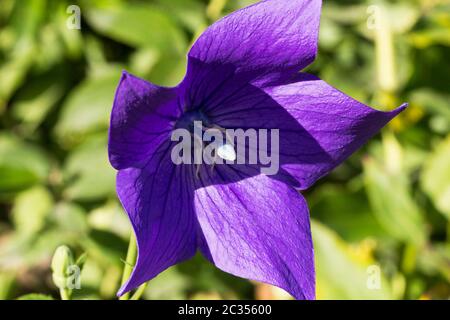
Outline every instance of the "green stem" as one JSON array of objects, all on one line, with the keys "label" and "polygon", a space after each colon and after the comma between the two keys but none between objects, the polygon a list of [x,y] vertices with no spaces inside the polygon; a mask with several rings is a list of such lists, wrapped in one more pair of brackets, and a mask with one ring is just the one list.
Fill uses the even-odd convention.
[{"label": "green stem", "polygon": [[71,299],[69,291],[66,289],[60,289],[60,295],[62,300],[69,300]]},{"label": "green stem", "polygon": [[207,15],[210,20],[213,21],[217,20],[220,16],[227,2],[227,0],[210,0],[209,4],[207,8]]},{"label": "green stem", "polygon": [[[129,278],[131,274],[136,260],[137,254],[137,246],[135,237],[133,232],[132,232],[130,237],[125,264],[122,277],[121,285],[125,284]],[[123,300],[129,300],[130,296],[130,292],[127,292],[118,299]]]},{"label": "green stem", "polygon": [[384,6],[380,5],[378,8],[377,22],[375,30],[375,39],[376,59],[378,84],[380,89],[385,92],[395,92],[398,88],[397,70],[396,67],[395,55],[394,36],[390,24],[391,23],[388,17],[387,10]]},{"label": "green stem", "polygon": [[146,283],[142,284],[136,291],[132,296],[130,300],[139,300],[143,293],[144,293],[148,283],[147,281]]}]

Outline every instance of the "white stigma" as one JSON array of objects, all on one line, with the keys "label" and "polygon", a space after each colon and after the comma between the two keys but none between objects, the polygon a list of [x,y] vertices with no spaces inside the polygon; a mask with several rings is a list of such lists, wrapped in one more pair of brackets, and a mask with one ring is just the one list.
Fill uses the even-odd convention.
[{"label": "white stigma", "polygon": [[221,158],[227,161],[235,161],[237,157],[236,153],[232,145],[228,144],[223,144],[217,148],[217,155]]}]

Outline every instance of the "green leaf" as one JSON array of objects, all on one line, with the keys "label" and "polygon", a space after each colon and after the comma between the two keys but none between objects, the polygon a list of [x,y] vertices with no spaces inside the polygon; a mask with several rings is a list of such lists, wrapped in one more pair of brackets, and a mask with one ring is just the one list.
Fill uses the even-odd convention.
[{"label": "green leaf", "polygon": [[206,11],[208,18],[213,21],[217,20],[221,15],[227,3],[227,0],[210,0],[207,8]]},{"label": "green leaf", "polygon": [[38,77],[28,82],[19,92],[12,107],[13,115],[18,119],[25,123],[30,124],[34,128],[38,126],[61,98],[64,94],[65,84],[67,75],[57,70]]},{"label": "green leaf", "polygon": [[165,299],[170,300],[185,299],[187,298],[186,293],[189,289],[191,285],[191,278],[178,271],[176,267],[174,268],[170,268],[162,273],[157,277],[151,280],[148,285],[144,295],[148,299],[152,300],[157,299]]},{"label": "green leaf", "polygon": [[[98,295],[99,293],[102,280],[105,275],[105,268],[102,268],[98,262],[92,258],[93,257],[89,255],[83,266],[81,273],[81,277],[82,281],[81,290],[76,290],[74,293],[74,299],[99,299]],[[87,298],[86,295],[90,295]],[[92,297],[93,294],[96,297]]]},{"label": "green leaf", "polygon": [[2,86],[0,86],[0,113],[2,112],[10,98],[15,91],[20,85],[24,80],[29,67],[31,66],[31,57],[33,56],[34,52],[33,48],[27,48],[20,54],[9,60],[4,64],[0,64],[0,83],[2,83]]},{"label": "green leaf", "polygon": [[134,74],[140,77],[145,77],[153,68],[158,62],[161,58],[160,52],[152,48],[140,48],[135,51],[130,57],[130,71]]},{"label": "green leaf", "polygon": [[341,5],[337,5],[333,3],[328,4],[330,5],[324,6],[322,15],[326,18],[332,20],[341,24],[347,24],[353,25],[366,20],[367,16],[367,6],[362,4],[356,5],[347,5],[343,6]]},{"label": "green leaf", "polygon": [[12,135],[0,133],[0,194],[15,192],[25,189],[45,179],[49,172],[49,164],[46,157],[40,149],[32,145],[25,143]]},{"label": "green leaf", "polygon": [[418,31],[410,34],[410,39],[413,44],[420,49],[424,49],[429,47],[433,45],[439,45],[450,46],[450,28],[446,28],[437,26],[432,28],[421,31]]},{"label": "green leaf", "polygon": [[30,293],[32,294],[27,294],[19,297],[17,300],[53,300],[55,299],[51,296],[42,294],[34,293]]},{"label": "green leaf", "polygon": [[24,6],[18,2],[15,3],[11,17],[8,23],[11,29],[14,39],[14,46],[8,54],[8,58],[4,64],[0,63],[0,95],[0,113],[14,92],[23,82],[28,71],[33,66],[33,60],[36,56],[36,38],[40,27],[46,13],[46,0],[35,0]]},{"label": "green leaf", "polygon": [[183,33],[172,20],[168,14],[156,7],[149,4],[128,3],[123,6],[100,6],[90,5],[87,9],[86,16],[89,23],[96,31],[115,40],[134,47],[152,47],[167,52],[184,52],[187,42]]},{"label": "green leaf", "polygon": [[442,141],[428,158],[425,163],[421,176],[421,185],[423,189],[432,200],[437,209],[439,209],[450,221],[450,135],[443,141]]},{"label": "green leaf", "polygon": [[183,78],[186,72],[187,58],[183,55],[165,55],[160,58],[157,64],[153,67],[151,72],[148,77],[150,81],[159,85],[164,86],[176,86]]},{"label": "green leaf", "polygon": [[130,71],[140,77],[162,86],[176,86],[183,78],[186,72],[187,59],[184,55],[170,54],[164,54],[152,48],[144,48],[134,51],[136,52],[130,56]]},{"label": "green leaf", "polygon": [[16,228],[18,232],[28,235],[33,235],[40,231],[44,226],[47,218],[53,206],[53,201],[52,196],[46,188],[38,186],[21,193],[16,197],[12,211],[12,217]]},{"label": "green leaf", "polygon": [[0,22],[5,22],[11,13],[12,10],[14,5],[15,0],[5,0],[2,2],[2,6],[0,8]]},{"label": "green leaf", "polygon": [[347,188],[340,186],[324,186],[316,192],[313,199],[308,199],[311,206],[311,212],[314,218],[320,221],[337,232],[344,240],[353,242],[362,240],[371,237],[386,237],[387,234],[372,215],[368,200],[363,192],[352,192]]},{"label": "green leaf", "polygon": [[22,38],[33,38],[37,36],[40,27],[44,19],[46,13],[47,0],[34,0],[26,6],[21,5],[20,3],[16,2],[13,10],[10,22],[14,28],[16,33]]},{"label": "green leaf", "polygon": [[[323,225],[313,220],[312,223],[312,230],[315,252],[317,283],[317,295],[319,299],[366,299],[370,300],[375,299],[391,299],[391,294],[388,284],[384,278],[383,270],[378,274],[373,275],[371,269],[379,267],[372,262],[360,261],[350,254],[349,246],[332,231]],[[379,280],[379,287],[370,286],[372,280],[376,281]]]},{"label": "green leaf", "polygon": [[343,40],[344,36],[342,30],[339,25],[332,20],[331,19],[323,18],[321,22],[320,33],[319,43],[321,47],[327,50],[332,50],[338,46]]},{"label": "green leaf", "polygon": [[8,272],[2,271],[0,274],[0,300],[5,300],[9,298],[13,291],[15,284],[15,278],[16,278],[13,272]]},{"label": "green leaf", "polygon": [[83,43],[82,30],[70,29],[66,27],[66,22],[68,18],[67,9],[69,4],[65,1],[62,1],[56,5],[55,12],[51,15],[53,20],[52,22],[55,28],[58,32],[60,36],[68,54],[69,58],[78,58],[81,54],[83,50]]},{"label": "green leaf", "polygon": [[84,253],[78,257],[75,263],[78,267],[82,270],[85,263],[88,257],[87,253]]},{"label": "green leaf", "polygon": [[80,85],[73,89],[63,106],[62,112],[56,128],[56,134],[61,143],[67,146],[70,146],[84,138],[87,133],[106,129],[109,125],[109,119],[114,97],[116,87],[117,87],[121,74],[119,70],[115,69],[98,77],[90,78],[83,81]]},{"label": "green leaf", "polygon": [[450,124],[450,111],[449,107],[450,95],[446,95],[438,92],[430,88],[422,88],[413,91],[408,100],[419,106],[424,109],[429,113],[443,116]]},{"label": "green leaf", "polygon": [[89,214],[88,221],[90,226],[94,229],[106,231],[111,231],[125,239],[128,239],[131,231],[131,226],[128,219],[126,214],[120,205],[115,201],[110,201],[104,205],[94,209]]},{"label": "green leaf", "polygon": [[92,137],[78,147],[70,154],[64,167],[64,177],[67,182],[64,194],[67,198],[86,201],[89,201],[109,196],[115,195],[115,171],[111,166],[108,160],[107,147],[107,134]]},{"label": "green leaf", "polygon": [[196,0],[156,0],[166,12],[170,12],[181,24],[187,28],[193,33],[194,33],[201,28],[206,24],[205,12],[205,8],[204,4],[200,1]]},{"label": "green leaf", "polygon": [[450,270],[449,266],[450,256],[450,244],[445,244],[437,243],[433,246],[427,247],[418,257],[418,264],[422,271],[429,275],[436,275],[437,272],[442,275],[446,279],[447,283],[450,283]]},{"label": "green leaf", "polygon": [[421,246],[425,243],[426,239],[425,226],[423,216],[421,211],[412,197],[410,189],[410,182],[402,172],[393,172],[387,168],[394,168],[396,164],[390,164],[391,167],[383,166],[377,163],[375,159],[367,158],[364,162],[364,176],[367,193],[375,216],[386,231],[396,239]]},{"label": "green leaf", "polygon": [[92,230],[89,235],[89,236],[81,240],[81,244],[88,255],[97,261],[104,266],[109,266],[113,265],[123,267],[123,263],[121,259],[126,255],[127,247],[127,243],[122,239],[114,234],[110,232],[97,230]]},{"label": "green leaf", "polygon": [[58,246],[63,244],[72,245],[76,245],[80,238],[79,236],[55,229],[51,229],[48,231],[43,231],[33,237],[26,235],[16,233],[6,241],[3,241],[0,247],[0,268],[3,270],[27,270],[35,266],[47,265],[52,256],[54,251]]},{"label": "green leaf", "polygon": [[87,221],[87,215],[85,210],[80,206],[73,203],[58,203],[55,207],[52,213],[51,217],[53,221],[57,224],[58,228],[64,231],[74,233],[79,235],[83,235],[88,232],[89,229]]}]

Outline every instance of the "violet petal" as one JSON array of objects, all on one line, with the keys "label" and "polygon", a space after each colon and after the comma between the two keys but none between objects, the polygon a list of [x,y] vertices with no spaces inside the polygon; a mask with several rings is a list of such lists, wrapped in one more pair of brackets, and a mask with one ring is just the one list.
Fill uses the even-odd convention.
[{"label": "violet petal", "polygon": [[[284,289],[298,299],[315,299],[315,277],[313,252],[308,209],[305,199],[292,187],[263,175],[259,175],[247,179],[227,184],[212,184],[205,180],[206,187],[195,190],[195,209],[204,237],[202,251],[216,266],[224,271],[240,277],[251,279],[275,285]],[[228,174],[232,176],[231,169]]]},{"label": "violet petal", "polygon": [[164,143],[153,153],[148,162],[142,169],[130,168],[119,171],[117,178],[117,190],[119,198],[128,215],[131,222],[137,239],[138,253],[137,261],[130,279],[119,291],[118,296],[135,288],[154,277],[167,268],[193,256],[197,249],[197,235],[198,225],[194,212],[192,203],[193,193],[190,182],[190,176],[185,166],[177,166],[172,163],[170,157],[170,150],[173,143]]},{"label": "violet petal", "polygon": [[268,73],[273,72],[295,72],[309,65],[314,59],[317,53],[317,46],[321,4],[322,0],[266,0],[235,12],[223,18],[208,28],[200,37],[193,46],[189,54],[189,58],[193,58],[208,64],[231,64],[240,72]]},{"label": "violet petal", "polygon": [[170,137],[171,123],[179,112],[176,103],[176,90],[174,89],[159,87],[136,77],[124,71],[117,89],[111,116],[111,122],[109,132],[109,156],[111,164],[118,170],[129,167],[140,167],[151,155],[159,145]]}]

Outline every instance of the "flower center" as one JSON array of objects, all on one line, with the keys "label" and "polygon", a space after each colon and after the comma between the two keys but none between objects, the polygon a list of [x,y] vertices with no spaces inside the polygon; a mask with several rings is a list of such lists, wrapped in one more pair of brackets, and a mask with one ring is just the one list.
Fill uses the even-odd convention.
[{"label": "flower center", "polygon": [[[226,129],[214,124],[205,113],[197,109],[186,112],[178,119],[174,126],[174,130],[186,130],[190,136],[193,143],[191,145],[193,150],[193,154],[203,153],[204,150],[213,150],[213,152],[208,154],[208,161],[204,161],[212,166],[213,169],[215,164],[224,162],[217,160],[235,161],[237,157],[234,147],[233,142],[226,132]],[[198,173],[200,163],[196,162]]]},{"label": "flower center", "polygon": [[195,122],[201,122],[204,127],[211,127],[211,122],[207,116],[201,111],[197,109],[198,110],[194,110],[186,112],[179,118],[175,125],[175,129],[185,129],[189,131],[190,131],[193,135],[195,126]]}]

